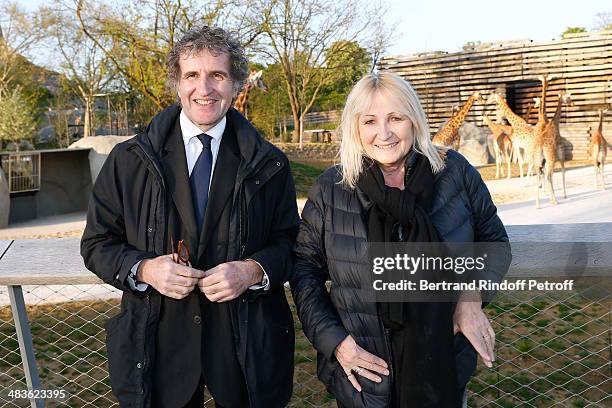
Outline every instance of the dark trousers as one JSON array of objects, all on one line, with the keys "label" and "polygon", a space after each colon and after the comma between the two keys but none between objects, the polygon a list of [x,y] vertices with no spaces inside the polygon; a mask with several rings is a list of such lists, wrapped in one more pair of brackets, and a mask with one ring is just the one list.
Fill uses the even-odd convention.
[{"label": "dark trousers", "polygon": [[[183,408],[203,408],[205,402],[204,395],[205,387],[203,379],[201,379],[200,383],[191,399]],[[215,408],[226,408],[216,402],[215,403]]]}]

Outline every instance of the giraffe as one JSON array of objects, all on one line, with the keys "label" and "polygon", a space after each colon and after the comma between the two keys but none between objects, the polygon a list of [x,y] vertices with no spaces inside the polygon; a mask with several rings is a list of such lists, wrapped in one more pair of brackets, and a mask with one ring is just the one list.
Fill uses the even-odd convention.
[{"label": "giraffe", "polygon": [[601,177],[602,189],[605,190],[604,167],[605,161],[607,154],[607,143],[602,133],[603,129],[603,120],[605,113],[609,110],[605,109],[598,109],[599,119],[598,127],[591,140],[589,147],[589,154],[594,166],[595,174],[595,187],[597,190],[598,184],[598,176],[600,173]]},{"label": "giraffe", "polygon": [[541,98],[533,98],[536,102],[535,104],[533,103],[529,105],[527,111],[524,116],[525,121],[529,124],[531,118],[531,114],[534,107],[537,107],[537,103],[539,103],[539,99]]},{"label": "giraffe", "polygon": [[242,114],[246,117],[248,117],[248,112],[247,108],[248,96],[250,90],[256,87],[260,89],[264,92],[268,91],[267,85],[265,83],[262,78],[262,70],[258,71],[252,70],[250,74],[246,80],[242,90],[237,96],[234,103],[234,108],[238,110]]},{"label": "giraffe", "polygon": [[[563,105],[568,105],[572,103],[570,93],[559,93],[557,106],[553,117],[545,126],[540,136],[540,146],[544,164],[544,184],[548,185],[551,203],[557,205],[557,200],[554,191],[553,181],[554,165],[557,160],[560,162],[562,171],[563,197],[566,198],[565,174],[564,159],[564,153],[560,144],[560,138],[559,125],[561,110]],[[538,175],[536,202],[536,208],[539,208],[539,203],[540,173],[538,170],[537,177]]]},{"label": "giraffe", "polygon": [[[535,104],[534,106],[538,107],[538,119],[534,129],[534,135],[535,145],[532,152],[533,157],[530,158],[527,173],[527,181],[531,174],[533,167],[542,162],[543,136],[544,130],[548,123],[546,111],[546,96],[548,84],[548,80],[552,78],[552,76],[546,74],[538,76],[538,79],[542,82],[541,97],[539,98],[534,98]],[[535,169],[537,171],[541,170],[541,166]]]},{"label": "giraffe", "polygon": [[448,121],[437,133],[433,138],[433,143],[440,146],[453,146],[453,149],[457,151],[459,149],[460,141],[459,128],[463,122],[468,112],[475,101],[480,98],[480,92],[476,91],[471,95],[460,109],[455,113],[451,117]]},{"label": "giraffe", "polygon": [[493,122],[489,117],[485,115],[482,118],[484,124],[488,126],[492,133],[496,165],[496,179],[500,178],[500,169],[503,177],[504,169],[502,165],[506,160],[507,166],[507,178],[511,178],[511,170],[510,170],[513,148],[512,139],[512,127],[508,125],[504,125]]},{"label": "giraffe", "polygon": [[523,165],[526,157],[529,161],[533,156],[532,152],[535,144],[533,129],[526,121],[511,110],[503,96],[497,91],[493,91],[487,100],[487,104],[495,103],[497,109],[501,116],[506,118],[512,127],[513,131],[512,136],[512,141],[515,148],[515,152],[520,151],[521,147],[525,152],[525,154],[518,154],[520,178],[523,179]]}]

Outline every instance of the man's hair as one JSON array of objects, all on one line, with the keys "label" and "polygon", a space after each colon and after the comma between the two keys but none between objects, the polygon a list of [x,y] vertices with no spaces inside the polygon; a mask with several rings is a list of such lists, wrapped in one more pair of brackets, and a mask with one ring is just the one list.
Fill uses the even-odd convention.
[{"label": "man's hair", "polygon": [[355,85],[349,94],[342,114],[339,129],[342,138],[339,155],[342,172],[342,183],[349,188],[355,188],[360,175],[364,171],[363,158],[367,156],[359,134],[359,116],[368,111],[376,94],[382,95],[393,107],[396,112],[402,115],[412,123],[414,134],[413,148],[429,159],[434,174],[440,172],[444,168],[444,163],[438,152],[437,148],[431,143],[429,126],[426,116],[416,92],[409,82],[397,75],[389,72],[378,72],[368,74],[361,78]]},{"label": "man's hair", "polygon": [[216,56],[222,53],[228,54],[230,64],[230,75],[234,83],[236,92],[240,90],[249,74],[248,63],[244,50],[239,41],[233,37],[230,33],[221,28],[205,26],[191,28],[172,48],[167,57],[168,83],[169,88],[176,92],[181,73],[179,61],[182,56],[189,55],[196,55],[205,50]]}]

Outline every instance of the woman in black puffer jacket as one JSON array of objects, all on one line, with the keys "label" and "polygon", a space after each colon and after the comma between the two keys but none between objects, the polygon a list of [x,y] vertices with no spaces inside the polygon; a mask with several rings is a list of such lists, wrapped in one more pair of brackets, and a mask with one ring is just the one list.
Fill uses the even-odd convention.
[{"label": "woman in black puffer jacket", "polygon": [[[508,238],[489,193],[478,172],[457,152],[432,146],[428,124],[416,93],[408,82],[390,73],[368,74],[359,81],[349,95],[342,117],[341,164],[327,170],[312,187],[302,214],[302,222],[295,247],[296,265],[290,284],[304,332],[318,352],[318,376],[337,400],[339,407],[457,407],[462,405],[468,380],[475,370],[477,351],[490,368],[494,359],[494,333],[488,320],[482,311],[478,293],[461,293],[456,303],[392,303],[370,302],[365,289],[373,271],[364,252],[367,242],[501,242],[507,245]],[[501,280],[510,262],[509,245],[501,268],[491,271],[493,280]],[[326,280],[331,280],[331,290],[326,289]]]}]

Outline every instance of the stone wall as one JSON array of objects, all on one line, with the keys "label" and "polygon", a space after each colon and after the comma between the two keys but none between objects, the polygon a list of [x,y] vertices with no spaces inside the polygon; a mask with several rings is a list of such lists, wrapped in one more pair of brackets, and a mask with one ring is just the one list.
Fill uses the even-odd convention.
[{"label": "stone wall", "polygon": [[340,144],[338,143],[305,143],[302,149],[299,148],[299,144],[295,143],[275,143],[275,145],[285,153],[290,160],[297,161],[333,161],[337,156]]}]

